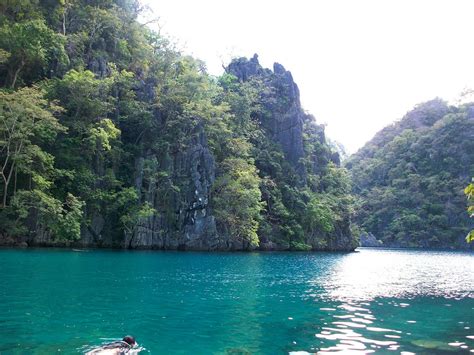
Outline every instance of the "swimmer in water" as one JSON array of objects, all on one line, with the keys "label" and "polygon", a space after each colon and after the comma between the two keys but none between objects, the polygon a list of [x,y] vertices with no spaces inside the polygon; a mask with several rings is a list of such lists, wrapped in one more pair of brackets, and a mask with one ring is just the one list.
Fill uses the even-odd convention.
[{"label": "swimmer in water", "polygon": [[133,336],[126,336],[120,341],[118,341],[107,344],[100,347],[92,350],[86,353],[86,355],[118,355],[127,354],[131,353],[131,351],[137,344]]}]

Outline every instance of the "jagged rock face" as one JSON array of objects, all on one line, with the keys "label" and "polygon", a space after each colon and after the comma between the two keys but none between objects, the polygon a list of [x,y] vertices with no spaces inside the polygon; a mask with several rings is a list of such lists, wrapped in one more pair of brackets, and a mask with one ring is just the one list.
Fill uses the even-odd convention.
[{"label": "jagged rock face", "polygon": [[248,81],[252,76],[262,75],[269,71],[264,70],[259,63],[258,59],[258,55],[255,54],[249,61],[247,58],[240,58],[232,61],[227,68],[226,71],[234,75],[242,81]]},{"label": "jagged rock face", "polygon": [[[139,195],[139,204],[148,204],[157,212],[148,217],[140,219],[133,228],[119,235],[113,236],[110,218],[97,212],[88,212],[90,223],[82,228],[81,239],[68,245],[81,247],[96,246],[138,249],[204,250],[250,250],[250,245],[218,233],[215,218],[210,207],[210,192],[215,180],[216,164],[207,142],[204,123],[200,121],[188,137],[183,147],[172,148],[174,135],[164,139],[169,147],[153,148],[153,137],[143,145],[143,150],[135,159],[134,178],[132,184]],[[259,122],[270,142],[279,144],[278,152],[284,154],[285,160],[289,163],[291,172],[299,176],[295,187],[304,187],[307,182],[306,168],[302,161],[308,153],[305,150],[303,131],[307,133],[305,138],[314,140],[322,145],[326,144],[324,128],[317,124],[313,116],[305,114],[301,106],[299,90],[291,74],[281,64],[275,63],[272,70],[262,68],[256,55],[250,59],[243,58],[233,61],[226,70],[243,82],[254,79],[262,80],[264,89],[260,93],[264,107]],[[353,250],[350,232],[350,221],[348,217],[339,223],[332,239],[325,247],[326,250]],[[277,235],[271,234],[267,236],[260,234],[260,250],[287,250],[290,245],[278,239]],[[313,173],[317,174],[331,160],[339,166],[339,157],[337,153],[330,156],[326,154],[315,154],[311,155]],[[146,100],[153,100],[155,83],[143,83],[142,87],[137,91],[137,95]],[[29,244],[60,245],[50,239],[49,235],[40,232]],[[99,75],[104,73],[106,65],[100,61],[91,61],[90,66]],[[314,250],[322,249],[317,240],[305,240]],[[155,119],[158,126],[164,125],[160,112],[156,110]],[[155,178],[164,172],[166,176],[165,181]],[[162,187],[167,183],[171,187],[167,190]]]},{"label": "jagged rock face", "polygon": [[[301,106],[299,89],[294,81],[291,73],[278,63],[274,63],[272,70],[262,68],[258,61],[258,55],[250,59],[242,58],[234,60],[225,70],[242,82],[255,80],[255,86],[259,87],[261,82],[263,87],[260,93],[260,104],[264,107],[258,118],[260,124],[268,138],[280,146],[285,158],[292,168],[291,173],[295,172],[299,179],[292,182],[293,186],[299,188],[308,188],[308,173],[317,175],[322,173],[325,167],[331,162],[339,167],[340,163],[339,154],[330,152],[322,148],[314,148],[327,146],[327,144],[323,126],[317,124],[314,117],[304,112]],[[350,217],[348,212],[337,224],[331,238],[321,245],[321,236],[314,237],[306,236],[304,242],[315,250],[353,250],[355,246],[350,229]],[[280,233],[279,225],[268,223],[272,226],[268,235],[260,235],[260,248],[276,250],[289,247]],[[257,166],[262,173],[273,177],[270,169],[266,169],[265,165],[259,166],[257,160]],[[264,200],[271,198],[265,195]]]},{"label": "jagged rock face", "polygon": [[355,249],[353,236],[351,235],[350,228],[350,223],[351,225],[350,219],[348,214],[335,226],[334,236],[336,237],[330,240],[325,250],[334,251],[341,251],[345,250],[349,251]]},{"label": "jagged rock face", "polygon": [[[215,166],[214,159],[208,148],[202,125],[200,125],[190,139],[187,149],[172,158],[168,170],[172,170],[171,179],[182,187],[173,199],[174,211],[174,216],[170,219],[168,211],[160,211],[160,199],[164,198],[159,193],[157,184],[150,184],[146,187],[142,202],[148,202],[159,213],[142,220],[137,224],[132,233],[127,234],[125,238],[124,247],[131,248],[143,248],[197,250],[212,250],[220,248],[217,236],[215,220],[209,208],[209,195],[211,187],[215,179]],[[152,153],[147,152],[146,156],[138,158],[136,166],[137,171],[136,186],[138,191],[144,191],[144,160],[154,158]]]},{"label": "jagged rock face", "polygon": [[95,58],[91,58],[88,64],[88,65],[87,69],[91,71],[95,74],[102,78],[106,77],[110,70],[108,66],[108,64],[105,58],[103,57],[99,57]]},{"label": "jagged rock face", "polygon": [[301,107],[299,90],[293,79],[291,72],[287,71],[280,63],[274,63],[273,73],[271,70],[262,68],[258,61],[258,56],[254,54],[254,57],[249,60],[242,58],[235,60],[227,67],[226,71],[235,76],[241,81],[246,81],[258,76],[263,78],[265,85],[271,89],[264,93],[265,111],[271,114],[271,117],[266,117],[262,119],[262,125],[272,137],[274,141],[280,144],[287,160],[292,164],[298,174],[304,178],[304,168],[299,159],[304,158],[303,139],[303,127],[304,113]]},{"label": "jagged rock face", "polygon": [[[306,133],[306,144],[326,145],[326,138],[324,128],[324,126],[316,124],[315,117],[309,114],[305,114],[304,119],[304,124],[303,128]],[[311,169],[313,173],[318,174],[322,172],[323,167],[327,165],[330,161],[334,162],[338,166],[340,166],[340,159],[339,154],[335,152],[328,154],[315,154],[314,152],[309,154],[309,158],[312,163]]]},{"label": "jagged rock face", "polygon": [[277,141],[281,144],[287,158],[296,168],[301,170],[299,160],[304,157],[303,142],[303,122],[304,114],[301,107],[299,90],[297,86],[294,82],[291,73],[285,70],[281,64],[274,63],[274,76],[272,82],[278,96],[284,98],[282,105],[278,99],[273,107],[267,107],[275,114],[270,124]]},{"label": "jagged rock face", "polygon": [[373,234],[369,233],[362,233],[360,236],[360,245],[363,247],[382,247],[383,245],[383,243],[379,240],[377,240],[375,236]]}]

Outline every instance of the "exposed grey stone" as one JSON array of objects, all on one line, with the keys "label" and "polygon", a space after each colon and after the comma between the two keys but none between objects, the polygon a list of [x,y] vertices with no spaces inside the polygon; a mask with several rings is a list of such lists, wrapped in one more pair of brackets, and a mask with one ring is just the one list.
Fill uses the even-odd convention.
[{"label": "exposed grey stone", "polygon": [[[155,151],[150,147],[143,150],[135,160],[135,177],[129,182],[137,191],[140,204],[148,203],[157,211],[150,216],[141,219],[129,230],[125,231],[123,239],[117,241],[110,232],[110,222],[98,213],[89,212],[90,225],[82,227],[80,241],[67,243],[67,245],[84,247],[91,246],[117,247],[139,249],[212,250],[250,250],[250,246],[245,242],[232,240],[224,235],[219,235],[210,202],[211,189],[215,180],[216,170],[214,158],[208,146],[202,121],[190,133],[182,151],[165,152]],[[306,173],[302,161],[305,155],[303,144],[303,128],[307,119],[315,120],[312,116],[305,114],[301,106],[299,89],[293,80],[292,74],[279,63],[275,63],[272,70],[262,68],[258,61],[258,56],[254,55],[251,59],[241,58],[233,61],[226,70],[234,75],[241,81],[247,81],[258,75],[268,89],[264,93],[265,111],[270,113],[261,120],[262,127],[275,143],[279,144],[286,158],[300,177],[303,185],[306,180]],[[330,244],[323,247],[329,250],[353,250],[349,229],[350,223],[348,216],[347,220],[341,221]],[[165,171],[168,175],[169,183],[180,188],[169,196],[161,195],[159,183],[145,175],[156,176]],[[138,83],[137,96],[142,99],[153,100],[156,83],[142,81]],[[34,229],[33,245],[60,245],[60,242],[54,242],[46,231]],[[277,244],[270,235],[261,239],[259,250],[287,250],[291,245]],[[90,61],[89,68],[100,76],[106,75],[107,65],[105,58],[95,58]],[[325,143],[324,129],[315,124],[313,138]],[[328,157],[314,157],[314,164],[331,160],[338,164],[339,157],[335,155]],[[154,118],[159,126],[165,119],[157,109]],[[315,249],[321,249],[316,240],[307,242]],[[167,206],[167,211],[161,210],[163,205]]]},{"label": "exposed grey stone", "polygon": [[[184,182],[183,187],[178,196],[179,200],[176,204],[176,223],[170,225],[169,221],[160,214],[156,214],[140,221],[131,233],[125,237],[124,247],[137,248],[178,249],[213,250],[222,248],[217,237],[215,218],[210,213],[209,200],[210,190],[215,179],[215,166],[214,159],[208,148],[203,126],[199,124],[196,128],[191,137],[186,151],[178,153],[172,160],[170,168],[175,183]],[[157,186],[149,185],[143,200],[159,211],[159,199],[162,197],[157,195]],[[136,187],[139,192],[143,189],[143,180],[144,156],[136,160],[137,176],[135,180]],[[146,158],[150,159],[151,152],[148,152]]]},{"label": "exposed grey stone", "polygon": [[303,140],[303,120],[305,114],[301,106],[299,90],[290,72],[285,69],[280,63],[274,63],[274,72],[262,68],[258,61],[258,56],[254,55],[253,59],[240,58],[233,61],[226,69],[227,72],[233,74],[241,81],[246,81],[257,75],[262,76],[267,84],[271,89],[266,93],[267,99],[263,101],[268,105],[264,108],[273,115],[261,122],[266,129],[272,136],[275,141],[280,144],[286,157],[295,168],[304,181],[305,177],[305,171],[300,159],[304,157]]},{"label": "exposed grey stone", "polygon": [[383,242],[377,239],[376,238],[372,233],[362,233],[360,236],[360,245],[363,247],[381,247],[383,246]]}]

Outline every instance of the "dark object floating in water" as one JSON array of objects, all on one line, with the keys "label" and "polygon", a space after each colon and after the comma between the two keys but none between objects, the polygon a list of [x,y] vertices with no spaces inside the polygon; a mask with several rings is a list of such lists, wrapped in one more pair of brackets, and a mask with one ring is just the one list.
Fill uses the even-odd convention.
[{"label": "dark object floating in water", "polygon": [[140,349],[136,348],[138,345],[135,340],[133,336],[126,335],[121,341],[117,341],[103,345],[97,348],[91,350],[86,353],[86,355],[107,355],[105,354],[113,355],[132,354],[136,354],[140,352]]}]

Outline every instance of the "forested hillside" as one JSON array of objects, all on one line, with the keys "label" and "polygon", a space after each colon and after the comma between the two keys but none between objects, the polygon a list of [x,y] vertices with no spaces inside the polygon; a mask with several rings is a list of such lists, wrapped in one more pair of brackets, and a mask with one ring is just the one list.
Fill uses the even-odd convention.
[{"label": "forested hillside", "polygon": [[339,156],[330,149],[321,126],[301,108],[298,89],[290,73],[277,63],[272,70],[260,67],[257,56],[232,60],[221,77],[208,76],[203,62],[182,54],[166,39],[137,21],[141,8],[139,2],[132,0],[9,0],[0,3],[0,175],[1,179],[0,240],[5,244],[105,246],[109,247],[212,250],[283,249],[351,250],[358,244],[351,235],[352,202],[350,180],[345,170],[339,167]]},{"label": "forested hillside", "polygon": [[382,130],[368,143],[347,161],[346,165],[350,170],[353,181],[353,192],[360,197],[360,204],[357,209],[356,221],[365,231],[372,234],[387,246],[410,247],[451,247],[468,248],[465,237],[473,223],[466,212],[466,199],[462,191],[474,175],[474,105],[449,106],[442,100],[436,99],[417,106],[400,121]]}]

